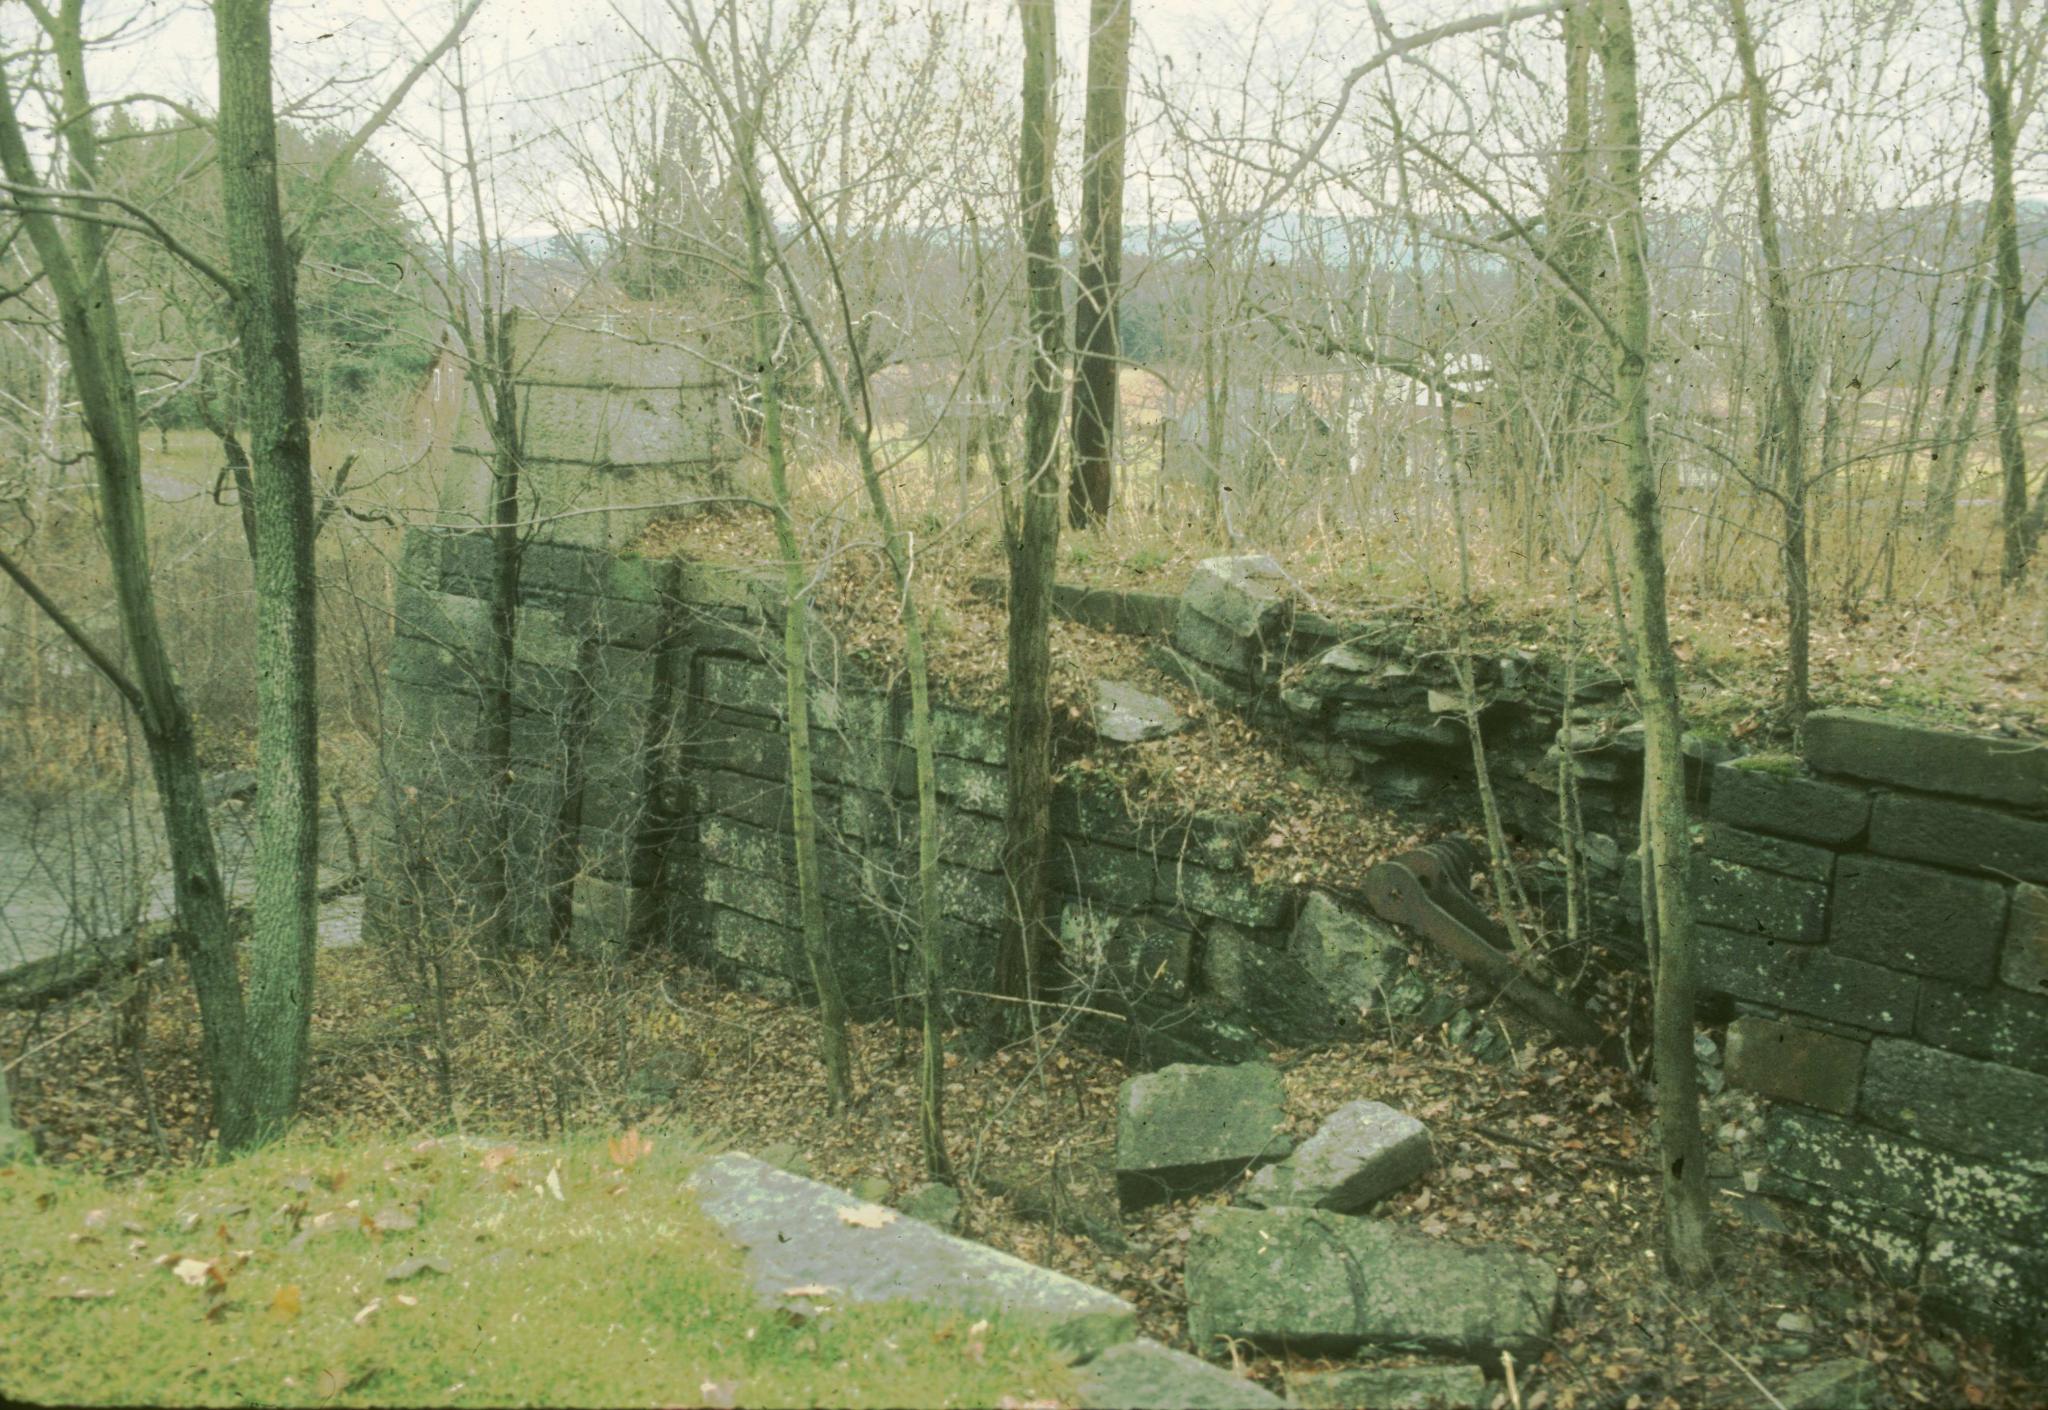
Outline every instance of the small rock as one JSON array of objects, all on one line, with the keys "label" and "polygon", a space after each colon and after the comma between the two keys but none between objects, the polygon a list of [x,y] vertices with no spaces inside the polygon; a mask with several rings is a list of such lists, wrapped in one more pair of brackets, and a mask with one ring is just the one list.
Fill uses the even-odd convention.
[{"label": "small rock", "polygon": [[1254,1382],[1146,1337],[1102,1352],[1077,1374],[1078,1405],[1084,1410],[1278,1410],[1285,1404]]},{"label": "small rock", "polygon": [[1775,1324],[1779,1331],[1795,1335],[1810,1336],[1816,1327],[1811,1316],[1797,1312],[1786,1312],[1777,1318]]},{"label": "small rock", "polygon": [[1092,715],[1094,729],[1099,738],[1118,743],[1139,743],[1166,737],[1179,731],[1186,723],[1171,702],[1141,690],[1131,683],[1118,680],[1099,680],[1094,683]]}]

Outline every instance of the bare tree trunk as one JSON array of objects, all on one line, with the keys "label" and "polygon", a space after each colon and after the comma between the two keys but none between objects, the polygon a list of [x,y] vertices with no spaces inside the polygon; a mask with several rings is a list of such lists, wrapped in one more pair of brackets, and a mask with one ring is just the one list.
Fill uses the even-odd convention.
[{"label": "bare tree trunk", "polygon": [[745,174],[745,218],[755,362],[762,397],[763,443],[775,506],[774,520],[785,584],[783,645],[791,800],[802,944],[820,1008],[821,1050],[829,1106],[841,1111],[850,1103],[852,1091],[845,1002],[830,950],[821,885],[810,731],[808,647],[808,579],[795,529],[783,442],[781,374],[769,284],[768,221],[757,176],[754,125],[760,119],[757,105],[740,116],[735,158]]},{"label": "bare tree trunk", "polygon": [[1987,221],[1995,255],[1995,293],[1999,314],[1993,385],[1993,407],[2002,478],[2001,516],[2002,534],[2001,581],[2016,585],[2025,575],[2042,531],[2044,512],[2048,512],[2048,491],[2039,506],[2029,508],[2026,460],[2020,420],[2019,389],[2026,305],[2022,281],[2013,170],[2015,139],[2007,57],[1999,29],[1998,0],[1978,0],[1978,40],[1987,110],[1992,192]]},{"label": "bare tree trunk", "polygon": [[1643,214],[1635,39],[1628,0],[1604,0],[1603,82],[1612,178],[1620,203],[1617,226],[1616,391],[1621,417],[1616,434],[1627,477],[1635,608],[1631,621],[1637,688],[1645,725],[1645,830],[1652,853],[1644,858],[1644,875],[1654,878],[1658,943],[1654,965],[1654,1049],[1660,1164],[1667,1250],[1673,1274],[1684,1282],[1699,1282],[1711,1273],[1705,1155],[1699,1117],[1694,1034],[1696,966],[1677,665],[1669,633],[1661,508],[1649,437],[1649,387],[1646,351],[1651,340],[1646,231]]},{"label": "bare tree trunk", "polygon": [[1071,470],[1069,518],[1076,528],[1102,523],[1110,514],[1114,485],[1113,452],[1116,434],[1121,357],[1117,304],[1120,292],[1126,119],[1132,0],[1091,0],[1086,103],[1083,128],[1082,207],[1077,256],[1076,384],[1072,416],[1073,465]]},{"label": "bare tree trunk", "polygon": [[1055,559],[1060,528],[1058,456],[1062,387],[1062,304],[1051,172],[1056,135],[1053,98],[1056,55],[1053,0],[1020,0],[1024,36],[1023,115],[1019,161],[1021,213],[1025,239],[1028,320],[1032,342],[1025,402],[1025,462],[1018,494],[1017,522],[1006,536],[1009,561],[1008,639],[1009,693],[1005,867],[1016,915],[999,954],[997,984],[1000,993],[1027,1000],[1023,1010],[1034,1028],[1041,985],[1041,964],[1051,936],[1050,805],[1052,782],[1050,675],[1050,622]]},{"label": "bare tree trunk", "polygon": [[254,497],[259,784],[248,1020],[249,1053],[259,1139],[280,1134],[296,1112],[306,1064],[314,977],[319,808],[311,451],[294,294],[294,260],[286,244],[278,197],[269,0],[216,0],[215,13],[221,108],[217,127],[228,265],[238,286],[234,306]]},{"label": "bare tree trunk", "polygon": [[1790,723],[1797,728],[1809,707],[1810,601],[1805,463],[1804,388],[1793,336],[1789,282],[1785,272],[1773,187],[1767,130],[1768,100],[1758,69],[1745,0],[1728,0],[1735,44],[1744,79],[1750,161],[1755,182],[1759,236],[1765,278],[1766,314],[1772,340],[1776,379],[1773,424],[1767,440],[1777,451],[1787,629],[1785,707]]},{"label": "bare tree trunk", "polygon": [[[20,216],[52,291],[95,465],[109,572],[133,681],[110,676],[138,717],[150,757],[170,855],[180,948],[192,977],[201,1018],[201,1038],[221,1147],[228,1151],[250,1143],[255,1131],[246,1052],[246,1021],[230,923],[190,718],[163,640],[154,599],[143,514],[139,438],[133,379],[122,346],[101,226],[78,221],[74,248],[58,228],[58,216],[38,209]],[[98,171],[84,70],[78,0],[65,0],[52,38],[58,50],[74,184],[90,187]],[[10,181],[27,186],[38,184],[4,71],[0,68],[0,164]]]}]

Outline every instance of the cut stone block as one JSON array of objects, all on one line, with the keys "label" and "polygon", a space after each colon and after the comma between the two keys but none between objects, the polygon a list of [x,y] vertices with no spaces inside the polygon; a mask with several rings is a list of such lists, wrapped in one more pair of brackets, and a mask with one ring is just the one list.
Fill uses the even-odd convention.
[{"label": "cut stone block", "polygon": [[1146,692],[1128,682],[1116,680],[1098,680],[1093,687],[1092,723],[1096,734],[1104,740],[1119,743],[1139,743],[1163,738],[1178,732],[1186,723],[1172,702]]},{"label": "cut stone block", "polygon": [[1845,1115],[1855,1109],[1867,1047],[1861,1042],[1792,1023],[1746,1015],[1730,1023],[1724,1072],[1729,1083],[1777,1100],[1791,1101]]},{"label": "cut stone block", "polygon": [[1869,842],[1870,850],[1890,856],[2034,881],[2048,881],[2048,824],[1969,804],[1900,795],[1880,796],[1874,807]]},{"label": "cut stone block", "polygon": [[1837,954],[1915,973],[1975,985],[1991,983],[2007,904],[2005,888],[1993,881],[1881,858],[1851,855],[1838,862],[1830,945]]},{"label": "cut stone block", "polygon": [[2048,1174],[2048,1077],[1976,1060],[1910,1042],[1880,1038],[1874,1042],[1866,1066],[1860,1112],[1866,1120],[1937,1147],[1998,1160],[2033,1174]]},{"label": "cut stone block", "polygon": [[1204,970],[1209,991],[1239,1018],[1277,1044],[1303,1046],[1327,1040],[1357,1024],[1357,1016],[1333,1003],[1307,967],[1290,953],[1260,942],[1228,922],[1211,922],[1203,931]]},{"label": "cut stone block", "polygon": [[1079,1410],[1281,1410],[1285,1402],[1248,1379],[1145,1337],[1106,1350],[1076,1373],[1075,1388]]},{"label": "cut stone block", "polygon": [[1178,1064],[1125,1081],[1120,1089],[1115,1165],[1119,1202],[1128,1211],[1220,1187],[1250,1169],[1285,1154],[1283,1091],[1279,1071],[1261,1062],[1226,1067]]},{"label": "cut stone block", "polygon": [[1804,727],[1805,757],[1815,769],[1931,792],[1979,798],[2035,810],[2048,810],[2048,752],[2035,743],[1929,728],[1867,710],[1825,709],[1809,713]]},{"label": "cut stone block", "polygon": [[1312,1410],[1351,1410],[1355,1407],[1368,1407],[1372,1410],[1481,1410],[1491,1402],[1484,1374],[1475,1366],[1463,1365],[1344,1369],[1326,1372],[1289,1373],[1286,1384],[1291,1403]]},{"label": "cut stone block", "polygon": [[1314,892],[1306,898],[1291,935],[1290,950],[1335,1002],[1371,1012],[1384,1006],[1387,993],[1405,970],[1410,951],[1404,938],[1380,921],[1346,909],[1324,893]]},{"label": "cut stone block", "polygon": [[2048,1331],[2048,1253],[2038,1243],[2024,1244],[1989,1238],[1937,1223],[1928,1232],[1924,1264],[1926,1299],[1933,1309],[1970,1330],[1995,1336],[2020,1355],[2040,1361]]},{"label": "cut stone block", "polygon": [[726,1154],[702,1166],[687,1182],[704,1214],[745,1251],[748,1280],[764,1299],[779,1299],[791,1287],[817,1284],[832,1288],[837,1301],[860,1303],[907,1301],[974,1316],[999,1316],[1031,1324],[1072,1360],[1080,1361],[1134,1337],[1135,1309],[1121,1298],[980,1244],[950,1236],[921,1221],[865,1206],[844,1192],[786,1172],[742,1154]]},{"label": "cut stone block", "polygon": [[1192,1339],[1200,1347],[1224,1335],[1305,1352],[1346,1352],[1363,1345],[1415,1347],[1493,1364],[1503,1349],[1525,1357],[1539,1354],[1550,1339],[1558,1302],[1557,1276],[1544,1259],[1500,1248],[1469,1249],[1375,1220],[1302,1209],[1257,1210],[1234,1208],[1214,1212],[1197,1223],[1188,1246],[1185,1281]]},{"label": "cut stone block", "polygon": [[1709,807],[1711,819],[1741,827],[1838,847],[1859,837],[1870,819],[1871,797],[1861,789],[1795,775],[1780,774],[1736,763],[1720,765],[1713,771]]},{"label": "cut stone block", "polygon": [[1694,873],[1697,913],[1700,923],[1744,933],[1799,943],[1818,944],[1825,936],[1828,895],[1826,886],[1709,857],[1697,858]]},{"label": "cut stone block", "polygon": [[1258,1171],[1240,1196],[1244,1203],[1261,1207],[1301,1207],[1350,1212],[1363,1209],[1415,1181],[1430,1169],[1434,1158],[1429,1129],[1417,1119],[1376,1101],[1360,1100],[1340,1107],[1305,1141],[1286,1160]]},{"label": "cut stone block", "polygon": [[1764,1147],[1772,1174],[1818,1188],[1846,1204],[1885,1209],[1897,1220],[1930,1219],[2018,1242],[2040,1244],[2048,1240],[2048,1179],[1949,1154],[1912,1140],[1878,1131],[1870,1126],[1780,1106],[1767,1116]]},{"label": "cut stone block", "polygon": [[1824,848],[1743,829],[1717,822],[1710,825],[1707,838],[1707,856],[1808,881],[1823,882],[1830,880],[1836,855]]},{"label": "cut stone block", "polygon": [[2001,977],[2006,985],[2030,994],[2048,995],[2048,888],[2022,884],[2016,889],[2011,902],[2003,950]]},{"label": "cut stone block", "polygon": [[2048,1074],[2048,993],[2026,994],[2003,988],[1984,990],[1957,987],[1933,980],[1924,980],[1915,1026],[1915,1036],[1932,1045],[1974,1057]]},{"label": "cut stone block", "polygon": [[1903,1033],[1911,1031],[1917,999],[1917,982],[1908,975],[1831,952],[1828,948],[1783,943],[1702,925],[1698,930],[1700,984],[1705,989],[1741,999],[1880,1032]]},{"label": "cut stone block", "polygon": [[1219,871],[1173,859],[1158,869],[1155,898],[1161,902],[1254,928],[1277,926],[1286,920],[1290,897],[1287,887],[1254,882],[1245,874]]}]

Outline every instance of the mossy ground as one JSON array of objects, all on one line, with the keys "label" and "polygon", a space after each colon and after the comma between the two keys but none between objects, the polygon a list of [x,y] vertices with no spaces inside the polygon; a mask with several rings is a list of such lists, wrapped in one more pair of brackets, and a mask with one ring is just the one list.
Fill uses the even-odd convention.
[{"label": "mossy ground", "polygon": [[1067,1384],[1057,1357],[1025,1331],[912,1306],[843,1307],[807,1317],[761,1303],[742,1275],[741,1256],[695,1208],[681,1183],[693,1155],[664,1131],[646,1153],[598,1138],[537,1147],[381,1136],[340,1143],[291,1142],[231,1163],[112,1183],[78,1170],[27,1166],[0,1170],[0,1396],[43,1404],[777,1405],[988,1405],[1056,1396]]}]

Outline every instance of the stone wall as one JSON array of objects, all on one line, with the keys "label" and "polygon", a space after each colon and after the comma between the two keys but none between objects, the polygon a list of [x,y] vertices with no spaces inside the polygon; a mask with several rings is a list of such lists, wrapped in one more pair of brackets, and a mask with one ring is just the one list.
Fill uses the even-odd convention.
[{"label": "stone wall", "polygon": [[[1825,710],[1810,719],[1804,756],[1729,761],[1707,741],[1687,741],[1706,843],[1696,856],[1703,985],[1712,1018],[1730,1018],[1727,1076],[1769,1099],[1770,1192],[1809,1204],[1900,1278],[1916,1279],[1971,1318],[2008,1329],[2048,1322],[2048,749]],[[542,543],[531,548],[520,622],[517,875],[525,925],[573,911],[572,939],[671,945],[756,988],[803,999],[810,987],[796,932],[778,586],[702,565],[649,563],[599,547]],[[1122,1016],[1093,1029],[1140,1065],[1250,1057],[1264,1040],[1294,1044],[1340,1034],[1380,1006],[1431,1026],[1457,1017],[1402,987],[1402,941],[1329,898],[1254,881],[1246,856],[1268,819],[1200,814],[1164,826],[1136,819],[1101,774],[1074,771],[1054,799],[1067,997]],[[1452,662],[1397,619],[1338,624],[1297,609],[1276,564],[1242,557],[1204,563],[1181,598],[1061,589],[1060,610],[1094,626],[1150,636],[1153,662],[1273,732],[1328,783],[1404,815],[1468,824],[1475,818],[1474,765]],[[476,693],[463,645],[482,639],[485,543],[476,532],[445,528],[409,537],[391,673],[390,786],[369,919],[374,933],[460,920],[473,824]],[[821,645],[810,671],[827,924],[855,1010],[872,1017],[916,996],[908,912],[915,853],[915,794],[904,697]],[[1641,734],[1613,677],[1514,651],[1472,663],[1489,771],[1511,833],[1554,843],[1564,783],[1584,821],[1596,908],[1622,960],[1640,948],[1630,921]],[[956,1013],[985,1004],[1007,900],[1000,862],[1005,783],[1001,718],[942,705],[936,712],[946,979]]]},{"label": "stone wall", "polygon": [[2048,956],[2048,750],[2034,744],[1928,730],[1856,711],[1819,711],[1808,720],[1803,759],[1745,761],[1718,769],[1699,878],[1703,983],[1735,1004],[1727,1055],[1728,1079],[1770,1098],[1768,1191],[1815,1206],[1834,1227],[1860,1241],[1891,1276],[1919,1280],[1935,1297],[1980,1323],[2048,1330]]}]

